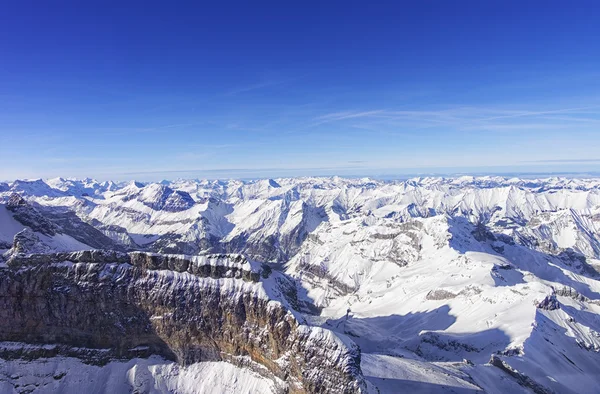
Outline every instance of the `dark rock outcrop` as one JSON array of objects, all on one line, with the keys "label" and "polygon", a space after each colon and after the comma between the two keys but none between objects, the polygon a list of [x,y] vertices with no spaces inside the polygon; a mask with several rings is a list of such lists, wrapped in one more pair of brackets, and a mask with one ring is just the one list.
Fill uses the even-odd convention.
[{"label": "dark rock outcrop", "polygon": [[21,254],[37,252],[42,252],[47,251],[48,248],[42,243],[37,235],[29,228],[25,228],[14,236],[12,248],[11,253],[17,254]]},{"label": "dark rock outcrop", "polygon": [[443,289],[436,289],[432,290],[427,293],[425,298],[428,300],[443,300],[452,299],[458,296],[457,295],[457,294],[451,292]]},{"label": "dark rock outcrop", "polygon": [[498,368],[502,370],[515,379],[519,385],[531,389],[534,393],[539,394],[553,394],[554,392],[546,387],[539,384],[529,377],[521,373],[502,360],[499,355],[492,355],[489,364]]},{"label": "dark rock outcrop", "polygon": [[[55,355],[74,355],[90,362],[101,363],[116,358],[127,358],[158,354],[183,364],[209,360],[223,360],[247,367],[255,366],[257,371],[268,376],[275,376],[285,381],[291,393],[348,393],[363,392],[365,385],[360,368],[360,351],[353,342],[324,329],[300,324],[291,311],[284,307],[285,301],[277,302],[266,294],[277,294],[277,280],[261,278],[264,269],[239,255],[181,256],[99,251],[85,252],[45,254],[27,256],[15,255],[8,260],[8,268],[0,268],[0,341],[40,344],[57,344],[52,349],[44,347],[40,354],[28,352],[28,357]],[[1,357],[23,357],[23,353],[12,351],[0,351]]]},{"label": "dark rock outcrop", "polygon": [[74,212],[64,211],[46,210],[42,212],[47,219],[59,227],[59,232],[66,234],[92,248],[103,249],[125,250],[125,247],[120,243],[115,241],[104,234],[103,232],[80,219]]},{"label": "dark rock outcrop", "polygon": [[484,223],[479,222],[475,225],[475,229],[471,233],[476,240],[480,242],[491,241],[495,241],[496,239],[495,235],[488,229]]},{"label": "dark rock outcrop", "polygon": [[195,203],[192,197],[186,192],[177,190],[176,191],[164,185],[153,184],[146,187],[136,198],[140,200],[145,205],[153,209],[158,211],[177,212],[186,210],[192,207]]},{"label": "dark rock outcrop", "polygon": [[560,304],[556,297],[555,293],[552,294],[547,296],[541,301],[536,305],[537,308],[545,310],[555,310],[560,308]]},{"label": "dark rock outcrop", "polygon": [[6,206],[6,208],[13,213],[14,219],[34,231],[48,236],[52,236],[59,232],[58,226],[53,223],[25,201],[19,194],[14,193],[10,196]]},{"label": "dark rock outcrop", "polygon": [[53,236],[59,234],[65,234],[70,236],[76,240],[92,248],[124,250],[124,247],[106,236],[100,231],[89,224],[81,220],[75,213],[62,209],[49,209],[41,207],[38,209],[33,205],[29,203],[19,194],[13,193],[6,204],[6,208],[13,213],[14,219],[25,226],[29,227],[33,232],[48,236]]}]

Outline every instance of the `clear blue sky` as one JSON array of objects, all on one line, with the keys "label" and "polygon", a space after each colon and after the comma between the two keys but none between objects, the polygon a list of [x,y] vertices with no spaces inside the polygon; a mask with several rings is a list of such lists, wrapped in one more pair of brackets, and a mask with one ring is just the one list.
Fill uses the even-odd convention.
[{"label": "clear blue sky", "polygon": [[600,169],[600,3],[596,1],[439,1],[333,2],[179,2],[22,1],[2,2],[0,11],[0,179],[65,176],[123,179],[149,179],[191,177],[243,177],[281,175],[366,174],[441,171],[490,171],[501,169],[532,171],[588,171]]}]

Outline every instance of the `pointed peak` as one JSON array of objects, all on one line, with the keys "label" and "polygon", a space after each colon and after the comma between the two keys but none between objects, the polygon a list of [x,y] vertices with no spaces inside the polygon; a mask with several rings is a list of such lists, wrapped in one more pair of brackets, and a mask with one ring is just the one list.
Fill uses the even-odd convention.
[{"label": "pointed peak", "polygon": [[279,188],[282,186],[273,179],[269,179],[268,182],[271,187],[275,188]]},{"label": "pointed peak", "polygon": [[141,182],[133,180],[129,182],[128,186],[134,187],[140,189],[145,187],[145,185]]}]

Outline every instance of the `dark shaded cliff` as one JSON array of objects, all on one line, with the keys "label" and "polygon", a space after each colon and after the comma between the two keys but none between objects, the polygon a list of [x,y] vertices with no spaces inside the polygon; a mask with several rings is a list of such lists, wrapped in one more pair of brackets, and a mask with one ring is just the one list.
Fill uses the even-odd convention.
[{"label": "dark shaded cliff", "polygon": [[365,384],[360,369],[360,352],[355,344],[324,329],[302,325],[286,307],[284,298],[273,300],[281,294],[277,285],[283,278],[264,278],[268,271],[238,255],[215,255],[199,257],[92,251],[72,253],[13,256],[0,271],[0,340],[44,344],[60,344],[47,354],[25,353],[13,350],[1,352],[2,357],[35,357],[59,354],[76,356],[93,363],[157,354],[183,364],[211,360],[223,360],[254,369],[266,376],[276,376],[287,383],[282,391],[320,393],[351,393],[364,391]]}]

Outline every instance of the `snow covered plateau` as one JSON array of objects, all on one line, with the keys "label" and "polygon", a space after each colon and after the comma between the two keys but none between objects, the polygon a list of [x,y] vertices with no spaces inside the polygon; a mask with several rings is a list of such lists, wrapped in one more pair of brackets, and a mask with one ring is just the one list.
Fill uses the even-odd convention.
[{"label": "snow covered plateau", "polygon": [[598,393],[600,385],[600,179],[545,178],[533,179],[494,177],[418,178],[401,181],[334,178],[293,178],[246,181],[179,180],[156,183],[122,183],[72,179],[22,180],[0,184],[0,392],[5,393],[359,393]]}]

